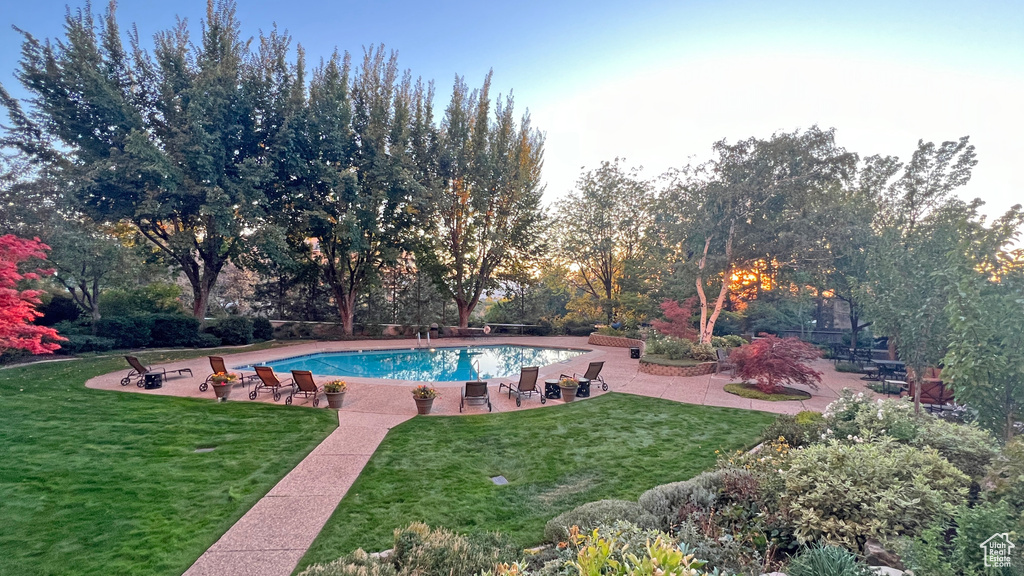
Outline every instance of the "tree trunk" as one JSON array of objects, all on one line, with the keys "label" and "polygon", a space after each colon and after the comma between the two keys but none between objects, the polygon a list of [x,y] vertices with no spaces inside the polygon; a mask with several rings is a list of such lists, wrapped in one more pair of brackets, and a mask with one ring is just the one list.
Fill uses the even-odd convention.
[{"label": "tree trunk", "polygon": [[356,292],[352,290],[345,291],[339,287],[335,287],[335,297],[343,329],[343,334],[347,336],[354,336],[354,312],[356,296]]},{"label": "tree trunk", "polygon": [[[712,313],[707,319],[706,324],[703,321],[706,314],[706,298],[703,298],[703,290],[699,290],[702,296],[703,305],[702,316],[702,328],[700,336],[700,343],[710,343],[713,335],[713,328],[722,310],[729,287],[729,275],[731,271],[732,263],[732,247],[735,234],[735,222],[731,222],[725,248],[725,259],[726,263],[722,279],[722,285]],[[701,263],[703,268],[704,259],[703,257]],[[706,251],[710,238],[706,243]]]},{"label": "tree trunk", "polygon": [[468,328],[468,324],[472,310],[469,303],[459,299],[456,302],[458,310],[458,320],[460,328]]}]

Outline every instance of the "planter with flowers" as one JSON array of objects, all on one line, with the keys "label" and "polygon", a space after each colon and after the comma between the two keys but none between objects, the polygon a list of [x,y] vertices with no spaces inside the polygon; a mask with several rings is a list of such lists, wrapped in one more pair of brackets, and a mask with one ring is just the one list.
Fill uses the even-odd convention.
[{"label": "planter with flowers", "polygon": [[337,409],[342,408],[345,394],[347,390],[347,383],[342,380],[334,380],[324,384],[323,389],[327,398],[328,402],[330,408]]},{"label": "planter with flowers", "polygon": [[562,398],[564,402],[573,402],[576,398],[576,392],[579,386],[579,383],[575,378],[563,377],[559,382]]},{"label": "planter with flowers", "polygon": [[430,414],[434,399],[440,396],[436,389],[427,385],[419,385],[413,389],[412,394],[417,407],[417,414]]},{"label": "planter with flowers", "polygon": [[214,391],[219,401],[226,401],[229,395],[233,382],[237,379],[237,375],[233,373],[218,372],[212,375],[209,379],[209,385]]}]

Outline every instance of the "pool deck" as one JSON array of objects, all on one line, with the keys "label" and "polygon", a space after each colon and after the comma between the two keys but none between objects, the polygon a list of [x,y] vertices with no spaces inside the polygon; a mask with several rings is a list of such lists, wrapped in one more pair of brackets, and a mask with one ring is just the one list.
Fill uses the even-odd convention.
[{"label": "pool deck", "polygon": [[[417,382],[345,377],[349,385],[343,408],[338,411],[339,426],[195,562],[185,574],[189,576],[287,576],[291,573],[389,430],[417,414],[409,392]],[[727,376],[665,377],[638,372],[638,360],[629,358],[629,349],[588,345],[585,337],[498,337],[435,340],[435,347],[510,344],[588,349],[587,353],[567,361],[541,368],[539,381],[556,378],[561,374],[583,373],[591,361],[606,361],[602,373],[612,391],[652,397],[678,402],[793,414],[802,410],[822,411],[845,387],[872,394],[857,374],[837,373],[826,360],[815,361],[815,367],[823,374],[820,388],[804,401],[774,402],[745,399],[725,392],[723,386],[733,380]],[[195,377],[170,377],[160,389],[145,390],[133,385],[122,387],[119,382],[129,369],[92,378],[85,385],[91,388],[150,394],[214,399],[213,391],[200,392],[198,386],[211,372],[208,360],[201,358],[159,365],[169,371],[190,367]],[[415,340],[313,342],[224,356],[228,368],[321,352],[415,347]],[[434,383],[441,395],[433,404],[432,415],[458,415],[462,382]],[[509,382],[509,378],[489,379],[494,413],[542,407],[537,397],[523,399],[521,409],[505,394],[498,394],[498,383]],[[235,385],[229,400],[250,402],[241,385]],[[295,406],[309,406],[313,400],[295,397]],[[486,407],[470,406],[465,413],[486,413]],[[256,401],[273,402],[271,394],[261,394]],[[592,397],[604,393],[595,385]],[[548,406],[562,403],[558,400],[549,400]]]}]

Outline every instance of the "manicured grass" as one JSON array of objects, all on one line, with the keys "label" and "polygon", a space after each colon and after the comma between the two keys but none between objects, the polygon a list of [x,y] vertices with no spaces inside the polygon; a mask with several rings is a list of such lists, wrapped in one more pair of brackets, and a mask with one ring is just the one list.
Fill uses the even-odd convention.
[{"label": "manicured grass", "polygon": [[796,401],[805,400],[812,397],[809,393],[796,389],[788,387],[783,387],[783,392],[767,394],[758,389],[754,384],[744,382],[742,383],[731,383],[724,386],[726,392],[750,399],[770,401]]},{"label": "manicured grass", "polygon": [[[691,405],[611,392],[593,399],[521,412],[459,417],[417,417],[391,430],[301,562],[300,567],[333,560],[357,548],[374,551],[390,548],[393,530],[417,520],[463,532],[499,531],[509,535],[520,545],[527,546],[542,541],[544,523],[556,515],[583,503],[604,498],[634,499],[651,486],[690,478],[715,464],[715,450],[729,452],[752,445],[763,427],[774,420],[774,415],[759,412]],[[496,487],[488,478],[504,474],[510,484]]]},{"label": "manicured grass", "polygon": [[684,367],[695,366],[704,363],[690,358],[678,359],[671,359],[664,355],[656,354],[646,354],[642,357],[642,361],[652,364],[668,366],[680,366]]},{"label": "manicured grass", "polygon": [[[334,411],[243,402],[218,404],[212,401],[86,389],[83,384],[90,377],[115,370],[128,370],[122,357],[106,357],[0,369],[0,574],[37,575],[77,574],[118,575],[180,575],[246,511],[337,425]],[[141,354],[146,364],[209,354],[210,350]],[[213,452],[194,453],[199,446],[217,446]],[[229,354],[239,349],[221,349]]]}]

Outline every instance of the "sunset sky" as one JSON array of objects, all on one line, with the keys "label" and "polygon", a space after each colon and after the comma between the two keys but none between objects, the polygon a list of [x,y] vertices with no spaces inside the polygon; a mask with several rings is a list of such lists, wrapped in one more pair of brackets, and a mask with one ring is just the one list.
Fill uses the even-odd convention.
[{"label": "sunset sky", "polygon": [[[1019,2],[780,2],[602,2],[335,2],[239,0],[238,14],[247,35],[279,25],[305,46],[311,64],[337,49],[360,55],[364,46],[381,43],[400,52],[400,66],[437,83],[439,108],[445,105],[455,74],[465,75],[471,86],[479,84],[489,68],[494,68],[494,88],[503,93],[514,90],[518,110],[531,109],[534,125],[547,133],[546,198],[551,202],[572,188],[581,169],[618,156],[656,176],[667,168],[706,158],[712,143],[819,125],[836,128],[840,144],[861,154],[883,153],[908,158],[919,139],[942,141],[970,135],[980,158],[973,180],[961,195],[986,199],[992,214],[1024,200],[1024,6]],[[0,81],[16,94],[23,94],[12,77],[19,55],[20,36],[7,25],[16,25],[41,38],[58,36],[62,30],[64,1],[2,2],[0,37]],[[196,34],[206,2],[190,0],[169,3],[123,0],[117,10],[123,29],[135,21],[143,38],[172,25],[176,14],[188,18]]]}]

